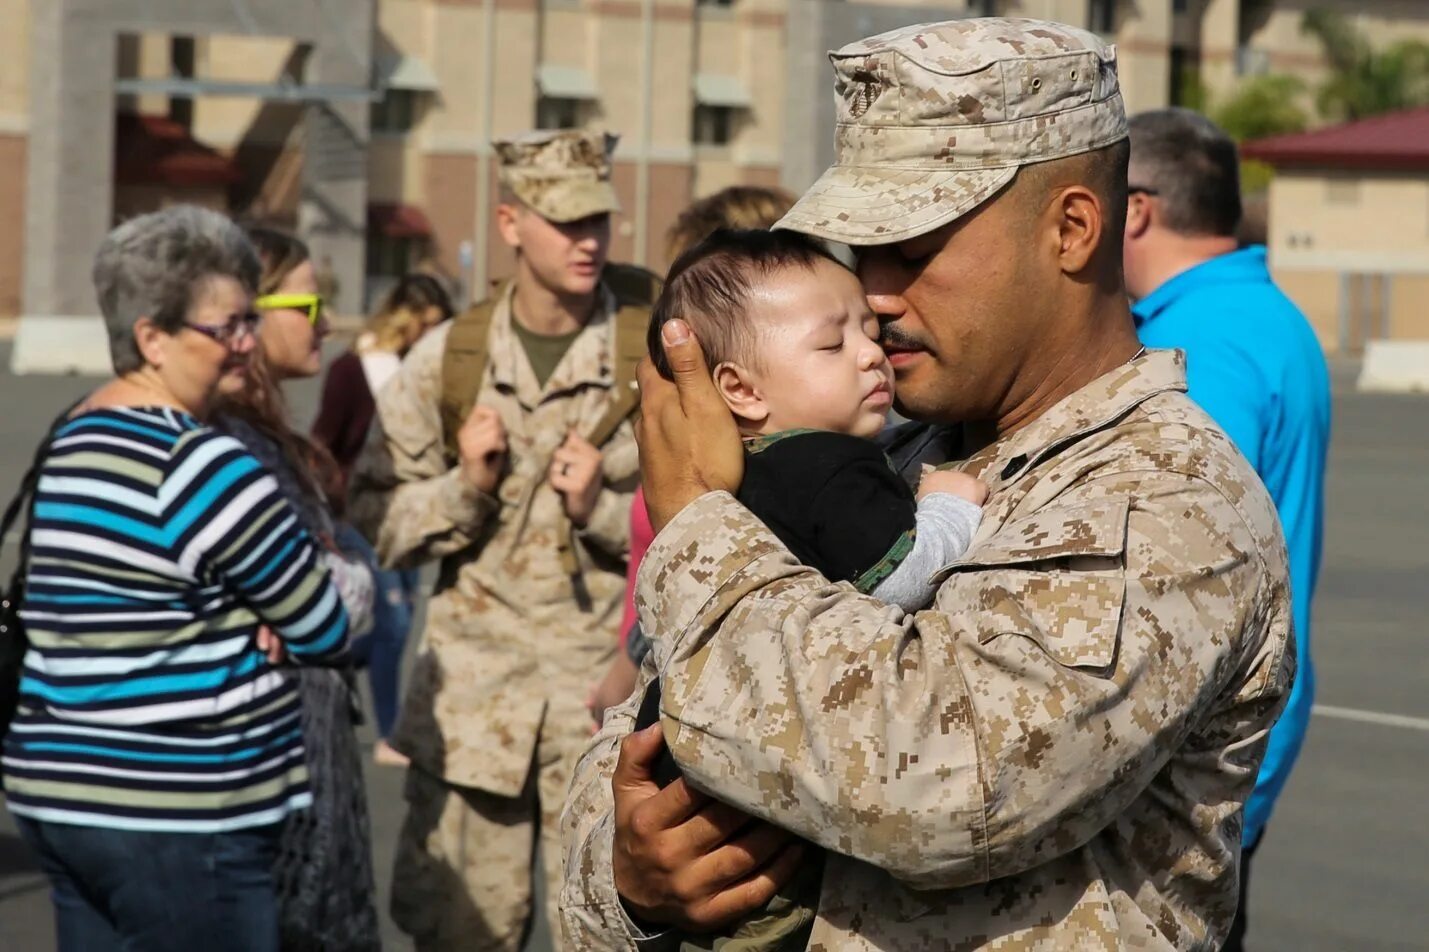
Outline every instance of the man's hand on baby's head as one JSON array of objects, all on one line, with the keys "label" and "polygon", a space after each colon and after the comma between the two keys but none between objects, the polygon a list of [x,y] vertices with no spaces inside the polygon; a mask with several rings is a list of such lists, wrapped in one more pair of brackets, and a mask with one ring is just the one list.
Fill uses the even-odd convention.
[{"label": "man's hand on baby's head", "polygon": [[919,500],[933,493],[946,493],[958,496],[980,506],[985,504],[989,494],[987,485],[980,480],[965,473],[954,470],[942,470],[930,469],[925,471],[920,481],[916,495]]}]

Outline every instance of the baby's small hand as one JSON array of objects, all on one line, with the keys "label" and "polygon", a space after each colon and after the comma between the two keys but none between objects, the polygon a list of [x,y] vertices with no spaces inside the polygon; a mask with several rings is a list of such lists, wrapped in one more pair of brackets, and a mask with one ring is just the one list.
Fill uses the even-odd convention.
[{"label": "baby's small hand", "polygon": [[979,506],[984,505],[988,497],[988,487],[980,480],[967,474],[954,470],[926,470],[920,481],[916,495],[919,500],[932,493],[947,493],[959,496]]}]

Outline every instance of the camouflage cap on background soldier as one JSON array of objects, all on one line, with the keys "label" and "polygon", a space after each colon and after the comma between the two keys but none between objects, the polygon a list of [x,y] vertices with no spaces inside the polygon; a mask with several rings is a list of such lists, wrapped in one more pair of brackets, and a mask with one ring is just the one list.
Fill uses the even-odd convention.
[{"label": "camouflage cap on background soldier", "polygon": [[611,180],[611,158],[620,137],[610,133],[579,130],[529,132],[518,137],[493,143],[500,165],[500,181],[518,200],[551,222],[571,222],[594,215],[619,211],[619,202]]},{"label": "camouflage cap on background soldier", "polygon": [[857,42],[832,53],[837,97],[836,161],[777,226],[852,245],[884,244],[909,239],[939,228],[977,207],[1008,184],[1022,165],[1058,159],[1106,147],[1127,137],[1127,123],[1117,78],[1114,48],[1089,32],[1058,23],[1026,19],[984,18],[911,26]]}]

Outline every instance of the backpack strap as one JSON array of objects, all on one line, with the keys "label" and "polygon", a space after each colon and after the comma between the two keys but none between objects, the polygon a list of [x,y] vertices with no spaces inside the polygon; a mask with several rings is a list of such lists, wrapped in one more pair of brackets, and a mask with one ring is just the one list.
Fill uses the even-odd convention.
[{"label": "backpack strap", "polygon": [[625,305],[617,313],[614,364],[614,379],[608,408],[601,418],[585,437],[597,448],[605,443],[615,434],[622,422],[638,410],[640,401],[637,377],[638,366],[647,354],[645,336],[650,318],[649,306]]},{"label": "backpack strap", "polygon": [[[596,447],[604,445],[639,407],[637,368],[646,355],[646,337],[650,316],[650,309],[662,286],[659,278],[650,271],[633,265],[607,264],[601,278],[616,297],[614,379],[609,407],[585,437]],[[505,296],[505,285],[490,298],[476,304],[454,320],[448,335],[443,356],[440,408],[445,453],[451,466],[458,464],[457,434],[474,406],[490,361],[489,338],[496,303]],[[578,606],[583,612],[591,611],[591,602],[582,577],[575,528],[568,522],[558,534],[557,549],[562,567],[571,578]],[[443,575],[455,579],[456,556],[443,560]]]},{"label": "backpack strap", "polygon": [[503,287],[492,297],[472,305],[468,310],[453,319],[444,348],[439,406],[444,451],[449,463],[454,466],[458,458],[457,434],[474,406],[489,364],[489,334],[497,302],[505,295]]},{"label": "backpack strap", "polygon": [[639,400],[637,373],[639,365],[647,355],[647,338],[651,309],[662,288],[662,282],[653,272],[631,265],[614,264],[606,267],[605,280],[615,294],[619,308],[615,316],[614,381],[608,410],[585,437],[598,448],[612,437],[622,422],[638,410]]}]

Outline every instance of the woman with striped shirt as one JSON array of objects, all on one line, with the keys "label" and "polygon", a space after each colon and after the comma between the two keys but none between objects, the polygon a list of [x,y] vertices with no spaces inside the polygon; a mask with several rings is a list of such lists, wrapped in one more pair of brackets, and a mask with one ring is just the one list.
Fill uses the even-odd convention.
[{"label": "woman with striped shirt", "polygon": [[[280,822],[310,801],[295,679],[272,662],[283,651],[296,663],[338,663],[346,653],[348,618],[315,543],[270,475],[242,444],[203,422],[219,386],[244,374],[256,322],[251,303],[260,267],[250,243],[228,218],[195,207],[177,207],[129,221],[110,234],[100,248],[93,274],[117,372],[54,433],[36,490],[23,616],[29,638],[19,711],[4,744],[3,771],[8,804],[51,880],[61,950],[278,949],[272,867]],[[278,644],[260,645],[260,625],[272,630]]]}]

